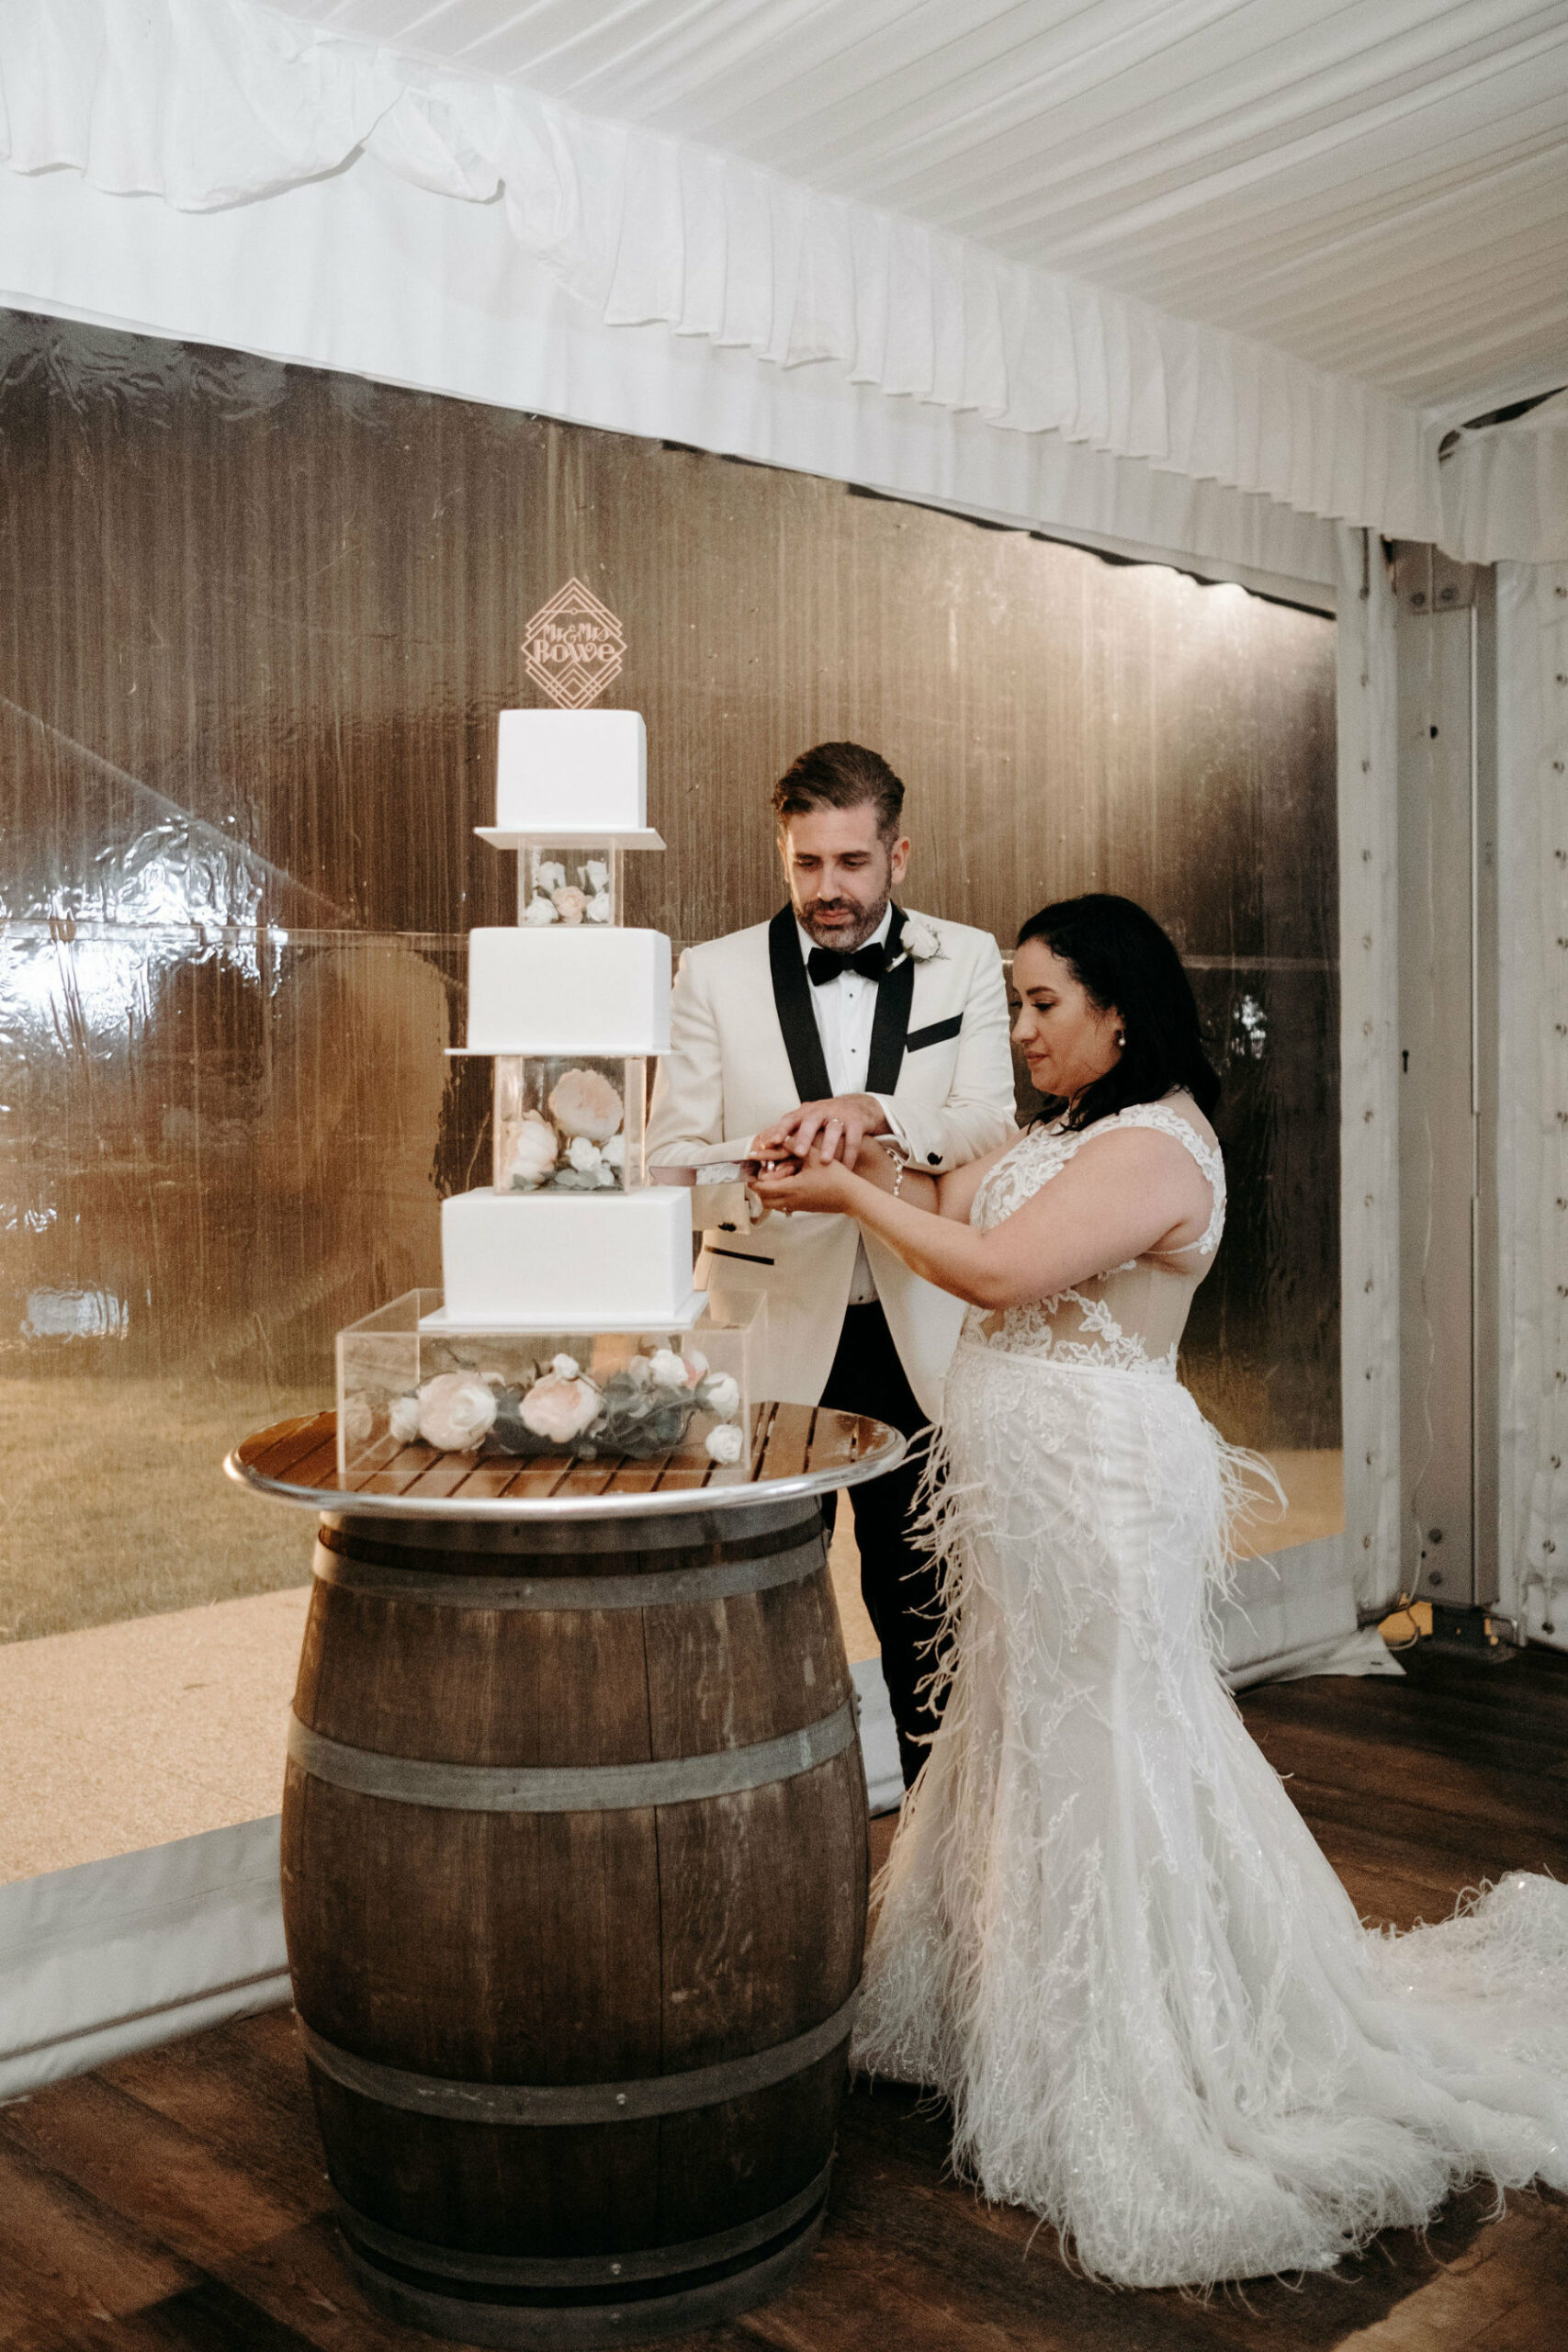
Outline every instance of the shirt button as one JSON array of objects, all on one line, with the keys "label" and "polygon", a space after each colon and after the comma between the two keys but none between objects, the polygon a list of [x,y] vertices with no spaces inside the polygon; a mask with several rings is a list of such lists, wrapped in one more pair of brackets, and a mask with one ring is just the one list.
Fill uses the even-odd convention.
[{"label": "shirt button", "polygon": [[928,1154],[928,1165],[938,1166],[941,1162],[941,1154],[932,1152]]}]

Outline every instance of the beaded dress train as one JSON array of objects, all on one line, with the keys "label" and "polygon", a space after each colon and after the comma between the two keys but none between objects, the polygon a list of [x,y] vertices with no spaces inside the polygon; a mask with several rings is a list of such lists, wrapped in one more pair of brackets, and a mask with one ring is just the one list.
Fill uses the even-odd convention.
[{"label": "beaded dress train", "polygon": [[1193,2285],[1326,2266],[1383,2227],[1421,2222],[1464,2180],[1568,2185],[1568,1887],[1513,1873],[1449,1921],[1394,1937],[1367,1931],[1236,1711],[1217,1672],[1210,1598],[1230,1563],[1230,1519],[1244,1470],[1176,1380],[1177,1342],[1224,1226],[1224,1167],[1189,1097],[1175,1095],[1070,1133],[1032,1130],[986,1176],[971,1215],[981,1230],[1002,1222],[1092,1139],[1115,1127],[1149,1126],[1179,1140],[1204,1170],[1213,1208],[1207,1232],[1182,1261],[1140,1259],[1043,1303],[968,1315],[949,1377],[936,1453],[944,1476],[930,1515],[953,1639],[944,1718],[899,1824],[886,1869],[853,2051],[860,2068],[938,2089],[953,2107],[955,2165],[988,2197],[1030,2208],[1057,2227],[1086,2270],[1124,2286]]}]

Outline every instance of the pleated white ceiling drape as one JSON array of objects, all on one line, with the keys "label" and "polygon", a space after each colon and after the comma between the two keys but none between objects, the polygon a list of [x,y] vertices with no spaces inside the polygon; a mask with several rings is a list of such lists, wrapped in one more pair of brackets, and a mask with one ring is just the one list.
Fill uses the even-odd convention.
[{"label": "pleated white ceiling drape", "polygon": [[[484,81],[240,0],[11,0],[0,13],[0,149],[13,174],[42,180],[66,171],[96,196],[159,199],[138,231],[155,237],[160,215],[256,211],[313,187],[315,232],[355,237],[371,275],[388,263],[363,236],[367,205],[393,182],[449,204],[451,245],[491,246],[489,213],[500,212],[513,245],[601,329],[656,328],[748,361],[1010,434],[1044,439],[1330,519],[1472,552],[1540,560],[1568,537],[1568,518],[1538,498],[1539,473],[1468,443],[1441,467],[1439,421],[1375,386],[1213,325],[1201,325],[869,204],[820,192],[762,165],[640,127],[598,119],[514,81]],[[6,207],[4,293],[28,300],[28,227],[42,212]],[[34,287],[41,306],[91,310],[161,332],[200,333],[197,322],[150,316]],[[454,390],[433,347],[417,379]],[[379,296],[393,307],[404,293],[391,270]],[[276,295],[257,279],[258,317]]]},{"label": "pleated white ceiling drape", "polygon": [[964,236],[1010,261],[1068,273],[1175,315],[1249,336],[1460,423],[1561,382],[1568,90],[1568,8],[1557,0],[276,0],[283,12],[333,32],[403,47],[428,64],[517,83],[588,112],[746,160],[816,188]]}]

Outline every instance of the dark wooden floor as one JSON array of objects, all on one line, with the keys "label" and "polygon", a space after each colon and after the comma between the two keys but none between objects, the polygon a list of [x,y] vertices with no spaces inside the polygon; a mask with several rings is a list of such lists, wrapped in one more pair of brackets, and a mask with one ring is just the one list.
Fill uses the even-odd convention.
[{"label": "dark wooden floor", "polygon": [[[288,2018],[278,2013],[224,2028],[59,2086],[0,2110],[0,2344],[10,2351],[355,2352],[431,2344],[369,2314],[339,2264],[304,2078]],[[804,2280],[772,2306],[684,2343],[694,2352],[1308,2352],[1353,2344],[1359,2352],[1558,2352],[1568,2344],[1568,2199],[1519,2195],[1494,2224],[1481,2195],[1457,2198],[1427,2237],[1391,2233],[1336,2278],[1258,2285],[1203,2303],[1171,2293],[1116,2294],[1075,2278],[1023,2214],[987,2208],[944,2175],[945,2132],[908,2094],[856,2091],[846,2108],[831,2217],[820,2253]],[[1501,1668],[1417,1654],[1406,1682],[1321,1679],[1262,1689],[1245,1700],[1247,1719],[1369,1918],[1403,1924],[1445,1912],[1461,1888],[1517,1866],[1568,1873],[1568,1657],[1540,1652]]]}]

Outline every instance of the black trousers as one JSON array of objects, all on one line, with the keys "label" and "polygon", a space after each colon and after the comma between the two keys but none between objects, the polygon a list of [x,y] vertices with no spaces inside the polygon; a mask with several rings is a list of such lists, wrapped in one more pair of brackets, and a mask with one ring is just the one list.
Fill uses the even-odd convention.
[{"label": "black trousers", "polygon": [[871,1416],[894,1426],[912,1441],[903,1463],[884,1476],[847,1489],[853,1512],[863,1600],[880,1645],[882,1670],[891,1702],[906,1788],[913,1782],[940,1715],[919,1688],[937,1661],[931,1645],[937,1623],[938,1570],[908,1539],[907,1523],[926,1455],[929,1424],[907,1380],[880,1303],[848,1306],[840,1342],[820,1402],[825,1406]]}]

